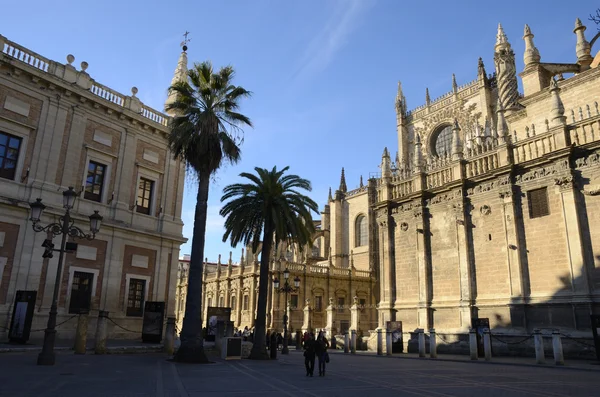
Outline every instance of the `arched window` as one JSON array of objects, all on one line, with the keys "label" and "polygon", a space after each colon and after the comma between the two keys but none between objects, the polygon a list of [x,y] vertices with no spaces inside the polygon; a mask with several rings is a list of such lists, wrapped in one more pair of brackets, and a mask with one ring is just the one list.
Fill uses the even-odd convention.
[{"label": "arched window", "polygon": [[452,126],[448,125],[444,125],[436,130],[433,135],[432,144],[432,153],[434,156],[443,157],[450,156],[451,152],[452,138]]},{"label": "arched window", "polygon": [[368,235],[367,220],[364,215],[360,215],[356,220],[355,227],[355,246],[357,247],[367,245],[368,241]]}]

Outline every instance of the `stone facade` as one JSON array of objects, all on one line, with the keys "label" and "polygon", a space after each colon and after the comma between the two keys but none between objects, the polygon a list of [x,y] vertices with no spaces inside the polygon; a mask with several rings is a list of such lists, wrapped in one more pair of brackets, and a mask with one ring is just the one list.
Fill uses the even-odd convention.
[{"label": "stone facade", "polygon": [[[555,328],[583,337],[590,337],[590,314],[600,314],[600,227],[596,221],[600,214],[600,68],[594,67],[581,22],[576,20],[577,63],[554,64],[542,63],[529,26],[525,27],[525,69],[521,74],[525,95],[518,92],[515,56],[503,28],[499,26],[495,49],[495,73],[488,75],[480,58],[477,68],[477,78],[460,87],[453,76],[451,91],[432,101],[426,89],[426,104],[410,111],[399,83],[396,101],[398,152],[393,161],[386,147],[380,164],[381,172],[356,190],[347,191],[344,173],[338,190],[330,199],[322,218],[325,242],[331,248],[334,265],[344,266],[353,254],[355,263],[375,273],[377,288],[374,297],[378,305],[378,327],[385,327],[387,321],[402,321],[405,333],[430,328],[462,340],[475,318],[488,318],[495,332],[526,335],[536,328]],[[357,239],[363,220],[365,216],[368,224],[368,243],[362,246]]]},{"label": "stone facade", "polygon": [[[85,230],[90,227],[88,217],[96,209],[103,217],[102,229],[93,241],[74,239],[79,245],[76,252],[66,254],[60,280],[58,324],[67,319],[80,309],[73,296],[84,290],[91,296],[90,330],[94,328],[98,310],[109,311],[111,320],[130,330],[140,331],[144,301],[166,301],[166,316],[175,314],[175,282],[180,246],[183,242],[181,214],[185,169],[184,164],[173,159],[168,149],[168,117],[143,104],[136,96],[137,88],[133,87],[130,96],[121,94],[93,80],[86,71],[88,64],[82,61],[80,71],[73,65],[74,57],[69,54],[66,65],[50,60],[0,36],[0,320],[0,339],[6,339],[16,292],[20,290],[37,290],[37,299],[32,329],[45,328],[52,297],[59,254],[43,260],[41,244],[48,235],[34,232],[31,228],[29,203],[40,197],[47,206],[40,224],[55,223],[63,212],[61,192],[72,186],[78,195],[72,214],[76,225]],[[137,338],[140,334],[125,331],[109,322],[109,338],[119,336]],[[71,337],[77,322],[72,320],[59,327],[59,337]],[[142,182],[146,184],[146,200],[140,199]],[[95,191],[91,182],[95,171],[97,175]],[[136,285],[140,289],[137,298],[133,299]],[[13,151],[8,155],[7,142],[11,143]],[[60,245],[60,237],[54,237],[56,248]],[[77,280],[85,280],[85,284],[78,285]]]}]

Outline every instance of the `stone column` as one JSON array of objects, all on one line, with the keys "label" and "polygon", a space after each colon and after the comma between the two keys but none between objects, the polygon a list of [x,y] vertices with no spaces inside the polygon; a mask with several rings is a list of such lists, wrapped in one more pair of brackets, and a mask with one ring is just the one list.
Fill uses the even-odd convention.
[{"label": "stone column", "polygon": [[117,187],[115,197],[117,208],[122,211],[121,215],[130,211],[131,205],[135,203],[132,199],[133,195],[132,193],[135,188],[132,184],[132,176],[136,174],[135,155],[137,148],[137,137],[134,131],[128,128],[125,132],[121,134],[121,144],[120,153],[125,154],[120,159],[120,169],[117,171],[115,185]]},{"label": "stone column", "polygon": [[350,309],[351,315],[351,320],[350,329],[358,332],[360,328],[359,319],[360,321],[360,311],[358,298],[356,295],[353,299],[353,304]]},{"label": "stone column", "polygon": [[536,359],[536,363],[539,364],[543,364],[545,361],[545,359],[543,337],[539,329],[534,329],[534,344]]},{"label": "stone column", "polygon": [[173,317],[168,317],[166,325],[165,336],[164,349],[166,354],[172,355],[174,351],[175,331],[175,323],[176,319]]},{"label": "stone column", "polygon": [[390,240],[390,232],[388,228],[392,226],[388,214],[388,209],[385,208],[377,212],[377,222],[379,226],[379,273],[380,295],[380,301],[378,305],[378,327],[385,327],[386,321],[393,321],[393,311],[394,297],[392,291],[396,281],[391,277],[392,267],[391,255],[393,246]]},{"label": "stone column", "polygon": [[[43,123],[37,133],[34,152],[30,168],[29,178],[33,181],[36,187],[40,187],[45,184],[51,183],[54,186],[60,150],[62,143],[66,120],[67,112],[67,107],[55,99],[54,96],[49,96],[45,123]],[[49,186],[48,189],[55,190],[56,188]],[[30,166],[25,163],[25,167]]]},{"label": "stone column", "polygon": [[418,266],[418,271],[419,277],[418,281],[419,285],[419,305],[417,311],[418,315],[417,322],[417,326],[421,328],[429,328],[431,324],[430,308],[431,304],[432,290],[429,270],[430,266],[427,243],[427,239],[425,233],[427,233],[424,212],[421,202],[413,202],[415,209],[413,213],[416,219],[416,254]]},{"label": "stone column", "polygon": [[95,338],[95,354],[105,354],[107,349],[106,350],[107,328],[107,324],[109,312],[100,310],[99,313],[97,323]]},{"label": "stone column", "polygon": [[86,352],[87,333],[88,327],[88,312],[83,312],[79,314],[76,332],[76,337],[74,347],[75,354],[85,354]]},{"label": "stone column", "polygon": [[306,299],[305,306],[303,310],[303,314],[304,314],[303,318],[302,331],[305,332],[312,332],[312,308],[311,308],[309,303],[309,299]]},{"label": "stone column", "polygon": [[460,317],[460,324],[462,329],[467,330],[471,325],[471,311],[473,299],[472,270],[471,257],[469,253],[470,247],[467,228],[467,218],[464,209],[464,205],[462,193],[460,199],[453,204],[455,218],[456,240],[458,251],[458,263],[460,278],[459,277],[460,289],[460,301],[459,305]]},{"label": "stone column", "polygon": [[335,302],[333,298],[329,298],[329,304],[327,308],[326,309],[326,329],[327,337],[330,338],[333,336],[334,330],[334,321],[335,309],[334,304]]}]

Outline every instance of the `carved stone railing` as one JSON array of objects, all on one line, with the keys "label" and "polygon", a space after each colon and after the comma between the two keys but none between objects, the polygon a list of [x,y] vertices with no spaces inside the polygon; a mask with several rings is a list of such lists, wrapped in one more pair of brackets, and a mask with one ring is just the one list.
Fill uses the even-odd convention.
[{"label": "carved stone railing", "polygon": [[0,45],[1,47],[0,52],[5,54],[29,65],[40,70],[45,72],[49,72],[49,66],[51,65],[52,61],[44,57],[13,42],[7,40],[3,40],[0,36]]},{"label": "carved stone railing", "polygon": [[168,121],[167,117],[163,114],[143,104],[141,114],[145,117],[155,122],[164,126],[167,126],[168,122]]},{"label": "carved stone railing", "polygon": [[331,270],[330,274],[334,276],[348,276],[351,270],[348,268],[336,268],[332,267]]},{"label": "carved stone railing", "polygon": [[429,172],[426,177],[426,185],[428,189],[439,187],[450,182],[454,180],[453,175],[453,166],[450,166]]},{"label": "carved stone railing", "polygon": [[598,103],[594,102],[593,106],[587,105],[584,107],[579,107],[577,114],[578,114],[577,120],[575,117],[575,112],[573,111],[569,121],[573,122],[568,126],[571,142],[575,145],[580,146],[600,139],[600,112],[598,108]]},{"label": "carved stone railing", "polygon": [[394,183],[394,181],[391,188],[391,193],[392,199],[397,199],[408,195],[414,192],[414,182],[411,180],[405,180]]},{"label": "carved stone railing", "polygon": [[477,176],[498,168],[499,163],[498,160],[498,154],[496,151],[492,152],[490,151],[468,159],[466,163],[466,174],[467,178]]},{"label": "carved stone railing", "polygon": [[98,83],[94,82],[91,87],[90,92],[106,100],[119,106],[123,106],[125,101],[125,96],[113,90]]},{"label": "carved stone railing", "polygon": [[[454,91],[450,91],[430,101],[429,105],[425,104],[417,107],[410,111],[406,112],[406,117],[411,116],[414,118],[421,116],[419,113],[425,111],[428,107],[430,112],[434,112],[453,103],[455,99],[455,95]],[[456,95],[458,99],[462,99],[467,98],[477,93],[479,89],[477,84],[478,80],[476,79],[458,87]]]},{"label": "carved stone railing", "polygon": [[513,152],[514,162],[517,164],[536,159],[555,150],[557,146],[556,141],[555,133],[562,133],[562,131],[556,131],[555,131],[533,136],[517,142],[513,143]]},{"label": "carved stone railing", "polygon": [[367,270],[355,270],[355,277],[360,278],[370,278],[371,276],[371,272]]},{"label": "carved stone railing", "polygon": [[328,274],[328,268],[326,267],[313,265],[309,265],[308,267],[308,271],[311,273],[316,274],[324,274],[324,275]]}]

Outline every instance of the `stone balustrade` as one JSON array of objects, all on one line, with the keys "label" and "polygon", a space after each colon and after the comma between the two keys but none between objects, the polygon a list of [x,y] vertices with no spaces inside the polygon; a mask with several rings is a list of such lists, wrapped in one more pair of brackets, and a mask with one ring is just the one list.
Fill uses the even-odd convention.
[{"label": "stone balustrade", "polygon": [[468,178],[480,175],[488,172],[497,168],[499,164],[498,159],[498,154],[495,150],[495,152],[486,152],[476,157],[473,157],[468,160],[466,164],[466,175]]},{"label": "stone balustrade", "polygon": [[408,180],[406,181],[399,181],[395,183],[393,181],[392,190],[391,188],[392,195],[392,199],[397,199],[408,195],[414,192],[414,184],[412,180]]},{"label": "stone balustrade", "polygon": [[598,107],[598,103],[594,102],[593,106],[587,105],[585,107],[579,107],[577,112],[578,116],[576,119],[574,110],[571,111],[570,124],[568,127],[571,141],[571,143],[577,146],[585,145],[585,144],[596,141],[600,139],[600,113]]}]

